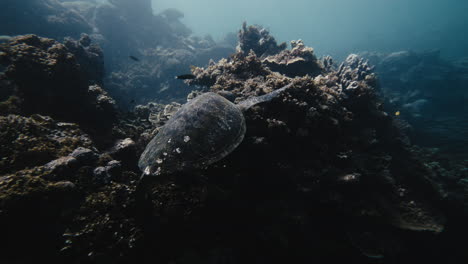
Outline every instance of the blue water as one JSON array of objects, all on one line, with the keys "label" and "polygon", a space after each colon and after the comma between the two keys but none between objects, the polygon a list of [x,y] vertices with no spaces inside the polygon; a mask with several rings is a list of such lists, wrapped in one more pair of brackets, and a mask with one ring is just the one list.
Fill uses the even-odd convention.
[{"label": "blue water", "polygon": [[153,0],[153,8],[156,13],[173,6],[185,13],[184,22],[198,34],[210,34],[219,40],[228,32],[236,32],[244,20],[251,24],[260,24],[268,27],[274,36],[281,41],[287,41],[300,38],[304,40],[306,44],[315,48],[318,54],[328,54],[341,57],[345,56],[351,52],[366,50],[389,51],[413,49],[420,50],[441,49],[442,55],[447,57],[468,56],[468,35],[465,30],[468,23],[468,1],[464,0],[311,0],[240,0],[236,1],[202,0],[195,1],[187,0]]}]

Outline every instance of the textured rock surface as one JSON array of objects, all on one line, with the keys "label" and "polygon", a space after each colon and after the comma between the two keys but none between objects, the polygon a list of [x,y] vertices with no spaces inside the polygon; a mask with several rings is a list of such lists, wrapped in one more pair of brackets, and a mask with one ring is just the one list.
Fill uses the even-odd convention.
[{"label": "textured rock surface", "polygon": [[[151,1],[145,0],[82,1],[32,0],[18,2],[7,0],[0,11],[0,32],[8,36],[1,36],[0,43],[10,40],[12,36],[30,33],[62,41],[69,51],[74,54],[89,84],[105,85],[107,89],[123,108],[130,109],[137,103],[146,103],[150,100],[168,103],[175,100],[182,101],[190,91],[183,83],[175,80],[173,76],[186,73],[191,65],[205,66],[211,58],[217,60],[234,52],[235,48],[230,42],[217,43],[209,36],[202,37],[194,36],[189,28],[180,21],[184,14],[175,9],[161,10],[155,9],[153,14]],[[106,65],[106,77],[104,81],[104,61]],[[129,57],[137,58],[138,63]],[[94,43],[98,43],[102,49],[97,47]],[[14,109],[6,109],[10,112]],[[73,40],[69,37],[80,40]]]},{"label": "textured rock surface", "polygon": [[69,155],[76,147],[92,147],[92,140],[85,134],[80,129],[76,124],[68,123],[58,122],[46,116],[34,115],[30,117],[25,117],[14,115],[0,116],[0,139],[2,147],[0,150],[0,175],[35,166],[42,165],[59,157]]},{"label": "textured rock surface", "polygon": [[64,42],[65,47],[72,53],[76,56],[77,62],[85,73],[89,84],[102,84],[104,75],[104,57],[102,49],[97,44],[93,43],[89,35],[85,34],[82,34],[79,40],[77,41],[70,38],[66,38]]},{"label": "textured rock surface", "polygon": [[237,51],[247,54],[252,50],[256,55],[260,57],[277,54],[286,48],[287,44],[282,42],[279,46],[274,37],[270,35],[269,31],[265,28],[258,26],[254,25],[248,26],[246,22],[244,22],[241,29],[238,34],[239,43],[238,41]]},{"label": "textured rock surface", "polygon": [[305,46],[301,39],[297,41],[291,41],[291,50],[284,50],[277,54],[266,57],[263,61],[269,68],[273,71],[279,72],[290,77],[301,76],[308,74],[312,76],[316,76],[323,72],[323,68],[314,54],[312,48]]},{"label": "textured rock surface", "polygon": [[[27,35],[2,44],[0,56],[7,66],[1,80],[0,156],[0,231],[2,235],[0,263],[29,263],[40,260],[62,263],[343,263],[410,263],[467,259],[462,242],[468,215],[466,193],[466,166],[448,171],[444,164],[431,160],[435,155],[411,145],[405,134],[404,125],[385,112],[377,93],[377,79],[370,66],[358,56],[352,54],[337,68],[329,57],[315,62],[322,70],[305,75],[303,69],[288,68],[288,76],[269,68],[262,53],[241,52],[203,68],[192,67],[195,78],[186,83],[203,86],[203,90],[190,93],[189,100],[206,91],[218,93],[235,103],[271,92],[290,83],[294,85],[271,100],[258,104],[244,113],[247,131],[243,141],[231,154],[205,168],[167,175],[164,181],[149,183],[145,199],[137,201],[135,191],[141,172],[136,166],[136,161],[148,142],[182,105],[176,103],[165,105],[150,103],[135,107],[135,112],[117,115],[107,129],[101,124],[109,119],[113,99],[98,85],[89,86],[89,81],[68,49],[52,40]],[[64,109],[46,100],[35,101],[29,92],[33,87],[39,88],[40,96],[54,97],[69,92],[76,95]],[[92,111],[79,114],[88,122],[66,123],[59,119],[76,120],[75,111],[89,105]],[[273,56],[290,56],[294,49],[287,51],[275,44]],[[310,48],[301,45],[298,57],[313,55]],[[78,79],[74,83],[57,78],[62,72]],[[22,103],[27,98],[34,105],[25,107]],[[37,75],[31,74],[31,65],[38,69]],[[81,129],[92,132],[93,141]],[[52,118],[36,114],[46,111]],[[384,259],[370,259],[365,256],[378,256]],[[176,68],[180,61],[170,65]],[[32,76],[27,82],[23,76]]]},{"label": "textured rock surface", "polygon": [[[7,68],[5,72],[5,77],[13,81],[24,102],[23,107],[25,113],[63,114],[63,109],[74,105],[76,105],[69,110],[79,112],[77,103],[86,96],[87,90],[86,80],[81,73],[74,57],[63,45],[51,39],[40,38],[34,35],[28,35],[15,38],[10,42],[3,45],[0,48],[2,52],[1,61]],[[72,117],[75,113],[69,113]],[[24,78],[24,76],[29,76],[29,78]]]},{"label": "textured rock surface", "polygon": [[[73,121],[92,126],[110,127],[116,116],[115,102],[97,85],[88,86],[88,78],[95,78],[84,71],[85,65],[80,65],[78,61],[86,61],[90,56],[98,60],[97,53],[92,55],[81,46],[73,46],[71,40],[66,43],[78,52],[76,56],[63,45],[51,39],[43,38],[32,35],[27,35],[14,38],[9,42],[0,45],[0,63],[6,67],[5,73],[0,74],[0,78],[6,88],[3,98],[10,98],[4,103],[3,114],[14,113],[19,113],[26,115],[37,113],[49,115],[62,120]],[[80,52],[87,54],[83,56]],[[77,56],[81,59],[77,60]],[[84,43],[86,38],[83,38]]]},{"label": "textured rock surface", "polygon": [[41,259],[46,259],[50,258],[50,253],[56,251],[62,240],[62,236],[64,229],[63,220],[67,218],[66,214],[78,205],[78,196],[74,184],[68,181],[48,182],[35,175],[34,176],[29,170],[15,175],[4,176],[0,177],[0,231],[4,238],[0,242],[3,252],[0,260],[8,262],[8,259],[24,260],[28,263],[28,253],[32,257],[29,261],[35,257]]},{"label": "textured rock surface", "polygon": [[[161,10],[154,9],[155,13],[162,12],[156,15],[152,15],[150,1],[140,1],[136,4],[129,0],[112,1],[114,5],[103,5],[97,7],[94,22],[99,34],[92,37],[98,39],[106,54],[105,59],[108,75],[105,81],[106,87],[123,108],[131,109],[136,104],[145,104],[151,101],[166,103],[183,100],[190,91],[188,87],[174,77],[187,72],[191,65],[206,65],[211,58],[217,60],[234,52],[234,47],[227,44],[216,43],[209,35],[203,38],[191,35],[191,31],[180,21],[184,14],[175,9]],[[138,60],[130,59],[129,55]]]}]

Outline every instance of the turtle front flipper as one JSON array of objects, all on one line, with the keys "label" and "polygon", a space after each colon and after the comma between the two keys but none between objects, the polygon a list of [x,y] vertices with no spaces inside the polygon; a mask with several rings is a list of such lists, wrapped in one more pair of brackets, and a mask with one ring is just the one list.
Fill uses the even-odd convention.
[{"label": "turtle front flipper", "polygon": [[255,97],[250,98],[242,102],[241,102],[237,105],[239,109],[243,112],[247,110],[251,107],[257,104],[269,101],[278,96],[284,91],[294,85],[291,83],[281,88],[267,94],[261,96]]}]

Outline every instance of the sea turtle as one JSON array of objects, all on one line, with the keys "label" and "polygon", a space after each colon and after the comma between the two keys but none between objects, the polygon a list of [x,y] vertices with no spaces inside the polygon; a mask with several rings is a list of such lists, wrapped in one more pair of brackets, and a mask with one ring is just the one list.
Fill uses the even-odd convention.
[{"label": "sea turtle", "polygon": [[292,85],[292,83],[265,95],[251,98],[235,104],[220,95],[210,92],[199,95],[181,107],[161,128],[158,133],[149,143],[139,159],[138,166],[143,172],[143,178],[147,175],[156,176],[164,174],[169,175],[177,171],[201,168],[220,160],[233,151],[243,140],[246,130],[246,126],[243,112],[256,104],[270,100]]}]

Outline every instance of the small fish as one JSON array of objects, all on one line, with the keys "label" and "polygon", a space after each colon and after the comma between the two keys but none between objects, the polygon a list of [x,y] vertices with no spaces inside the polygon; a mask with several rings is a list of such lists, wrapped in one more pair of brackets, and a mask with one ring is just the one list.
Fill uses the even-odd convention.
[{"label": "small fish", "polygon": [[184,75],[179,75],[174,78],[177,79],[182,80],[191,79],[195,79],[196,77],[195,75],[191,74],[182,74]]},{"label": "small fish", "polygon": [[399,116],[401,114],[400,111],[396,111],[398,112],[395,112],[395,116]]},{"label": "small fish", "polygon": [[136,103],[135,99],[132,99],[130,102],[130,104],[135,104]]},{"label": "small fish", "polygon": [[129,58],[133,60],[139,62],[137,61],[141,61],[139,59],[134,56],[130,55]]}]

